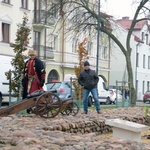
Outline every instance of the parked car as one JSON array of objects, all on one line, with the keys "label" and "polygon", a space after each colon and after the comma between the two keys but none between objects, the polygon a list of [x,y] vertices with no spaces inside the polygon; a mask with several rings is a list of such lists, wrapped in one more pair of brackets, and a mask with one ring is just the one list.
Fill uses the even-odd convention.
[{"label": "parked car", "polygon": [[0,91],[0,108],[2,104],[2,98],[3,100],[2,96],[2,93]]},{"label": "parked car", "polygon": [[70,98],[75,96],[75,93],[73,89],[73,85],[71,89],[71,85],[70,81],[64,81],[60,82],[56,82],[46,83],[46,89],[45,87],[46,91],[50,91],[58,95],[61,100],[62,98],[62,100]]},{"label": "parked car", "polygon": [[110,99],[111,103],[116,104],[116,100],[122,100],[122,94],[120,90],[119,89],[116,93],[116,89],[109,89],[110,95]]},{"label": "parked car", "polygon": [[143,100],[144,103],[148,101],[150,104],[150,91],[147,91],[144,93]]}]

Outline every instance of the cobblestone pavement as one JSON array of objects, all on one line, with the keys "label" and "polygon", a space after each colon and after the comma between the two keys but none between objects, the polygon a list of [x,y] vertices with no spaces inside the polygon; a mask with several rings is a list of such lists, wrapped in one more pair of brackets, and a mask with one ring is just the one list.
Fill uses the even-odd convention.
[{"label": "cobblestone pavement", "polygon": [[56,131],[44,130],[44,127],[48,127],[53,125],[57,123],[61,124],[62,122],[70,120],[70,122],[75,121],[88,119],[93,118],[99,119],[110,118],[117,118],[124,115],[129,116],[144,116],[145,114],[144,110],[140,108],[136,107],[130,108],[121,108],[109,110],[102,110],[102,114],[97,114],[96,111],[92,110],[86,115],[82,115],[80,111],[76,116],[63,116],[60,114],[54,118],[46,119],[40,117],[33,114],[29,115],[24,115],[18,114],[5,117],[1,117],[0,122],[0,150],[107,150],[150,150],[150,140],[146,138],[150,135],[150,130],[148,131],[142,132],[142,138],[141,142],[126,141],[121,139],[114,138],[111,133],[109,134],[102,134],[90,133],[86,134],[74,133],[68,133],[60,131]]}]

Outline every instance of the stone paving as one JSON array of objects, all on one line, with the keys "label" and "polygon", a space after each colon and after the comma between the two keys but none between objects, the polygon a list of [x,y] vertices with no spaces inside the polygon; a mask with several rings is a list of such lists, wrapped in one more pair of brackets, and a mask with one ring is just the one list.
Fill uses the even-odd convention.
[{"label": "stone paving", "polygon": [[104,134],[90,133],[86,134],[74,133],[70,133],[59,131],[58,130],[54,131],[46,130],[46,128],[56,124],[60,124],[69,121],[71,122],[76,121],[89,119],[93,118],[98,119],[114,118],[118,118],[122,116],[129,116],[133,117],[133,116],[137,117],[145,115],[145,111],[141,108],[135,107],[129,108],[123,108],[102,110],[102,114],[97,114],[95,110],[90,110],[88,114],[84,115],[80,112],[75,116],[63,116],[60,114],[54,118],[45,119],[40,117],[33,114],[28,115],[24,115],[18,114],[5,117],[1,117],[0,122],[0,150],[107,150],[150,150],[150,140],[146,138],[146,134],[148,135],[150,131],[144,132],[142,134],[143,136],[141,142],[126,141],[112,137],[112,134]]}]

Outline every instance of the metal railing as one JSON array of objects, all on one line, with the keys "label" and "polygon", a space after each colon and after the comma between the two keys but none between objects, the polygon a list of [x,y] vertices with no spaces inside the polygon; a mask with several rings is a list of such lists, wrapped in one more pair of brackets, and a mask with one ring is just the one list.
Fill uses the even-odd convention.
[{"label": "metal railing", "polygon": [[33,45],[33,47],[37,52],[38,57],[42,59],[54,59],[54,55],[53,48],[51,47],[40,45]]}]

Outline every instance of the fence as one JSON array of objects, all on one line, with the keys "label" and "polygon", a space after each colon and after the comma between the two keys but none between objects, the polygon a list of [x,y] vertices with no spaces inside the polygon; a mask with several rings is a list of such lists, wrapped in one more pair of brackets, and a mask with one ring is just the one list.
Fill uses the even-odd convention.
[{"label": "fence", "polygon": [[[116,81],[116,105],[117,109],[119,107],[129,107],[131,103],[130,96],[131,98],[130,91],[131,91],[130,88],[130,82],[122,81]],[[118,99],[118,91],[121,90],[122,94],[122,99]]]}]

